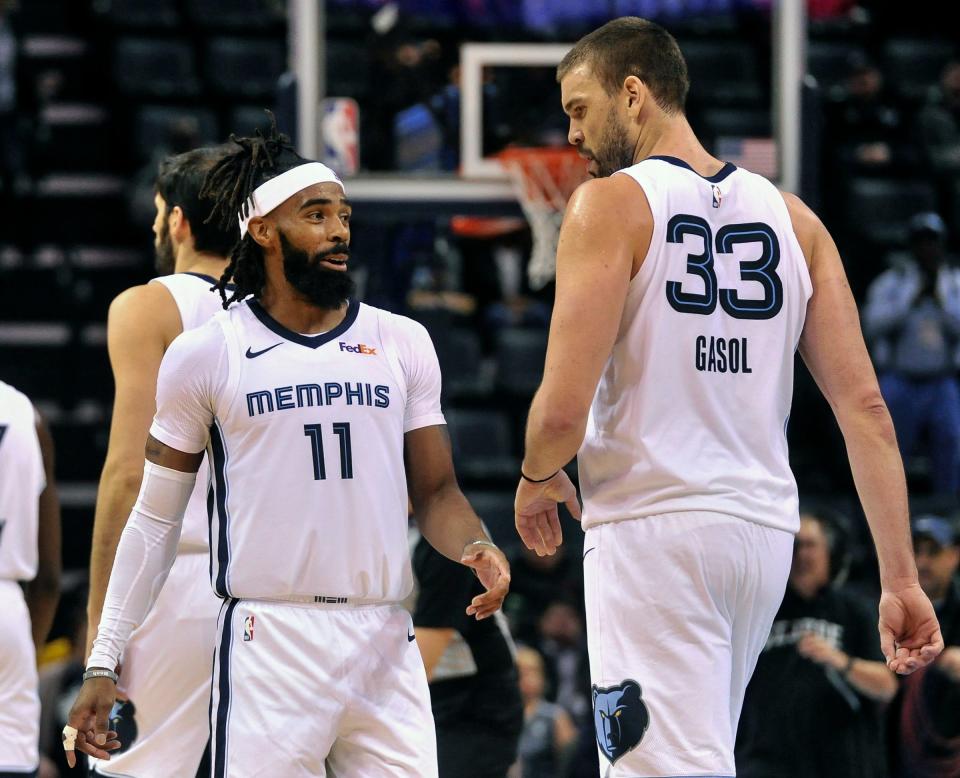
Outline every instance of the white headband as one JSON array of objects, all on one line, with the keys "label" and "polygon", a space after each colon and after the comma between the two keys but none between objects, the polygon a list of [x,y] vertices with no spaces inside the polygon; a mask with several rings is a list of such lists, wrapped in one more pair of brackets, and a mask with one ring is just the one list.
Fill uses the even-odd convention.
[{"label": "white headband", "polygon": [[320,183],[336,183],[345,192],[345,188],[339,176],[329,167],[319,162],[309,162],[291,169],[267,181],[255,189],[248,201],[249,211],[246,218],[242,212],[238,214],[241,240],[247,234],[249,221],[256,217],[266,215],[296,193],[312,185]]}]

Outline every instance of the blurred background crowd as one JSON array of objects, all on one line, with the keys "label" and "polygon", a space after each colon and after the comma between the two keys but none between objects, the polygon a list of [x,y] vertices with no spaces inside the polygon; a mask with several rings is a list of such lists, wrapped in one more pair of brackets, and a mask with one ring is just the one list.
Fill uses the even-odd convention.
[{"label": "blurred background crowd", "polygon": [[[786,598],[749,691],[737,749],[741,776],[960,776],[960,608],[957,515],[960,480],[960,221],[960,45],[935,1],[810,0],[804,104],[804,195],[838,241],[904,457],[910,487],[920,582],[937,606],[948,647],[938,665],[903,682],[886,673],[879,651],[872,607],[879,595],[875,563],[838,432],[828,406],[798,359],[793,415],[788,430],[792,463],[807,510]],[[0,0],[0,377],[28,394],[48,417],[56,446],[64,532],[64,591],[50,643],[41,651],[44,749],[60,765],[59,732],[82,666],[85,586],[96,485],[106,448],[112,384],[105,346],[106,307],[117,293],[152,276],[153,180],[161,157],[265,126],[269,107],[287,133],[295,131],[295,83],[288,70],[288,8],[279,0]],[[513,560],[513,585],[504,609],[514,641],[525,719],[516,774],[528,777],[596,775],[597,764],[585,646],[579,531],[568,521],[565,545],[556,556],[539,558],[522,549],[511,526],[525,411],[540,379],[551,307],[551,286],[532,290],[525,274],[532,236],[521,218],[476,219],[467,201],[461,213],[401,212],[359,204],[354,212],[353,253],[364,301],[420,319],[432,333],[444,373],[445,409],[463,490]],[[690,122],[714,154],[775,177],[771,119],[772,43],[770,0],[395,0],[326,0],[326,94],[356,100],[359,117],[359,173],[426,177],[453,173],[460,163],[459,45],[465,41],[570,42],[614,16],[633,14],[657,20],[678,37],[691,71]],[[566,127],[550,67],[539,71],[491,70],[484,78],[485,154],[508,146],[564,143]]]}]

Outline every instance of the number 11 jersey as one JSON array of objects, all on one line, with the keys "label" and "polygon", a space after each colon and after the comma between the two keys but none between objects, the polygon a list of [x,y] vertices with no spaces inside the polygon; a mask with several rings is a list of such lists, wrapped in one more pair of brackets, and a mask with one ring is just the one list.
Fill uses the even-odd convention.
[{"label": "number 11 jersey", "polygon": [[206,448],[212,473],[208,501],[212,584],[218,596],[245,599],[315,598],[330,602],[396,602],[406,597],[412,586],[407,544],[407,493],[404,463],[404,433],[444,422],[440,406],[440,374],[434,347],[425,329],[414,321],[351,300],[343,322],[329,332],[310,336],[292,332],[273,319],[256,300],[234,305],[203,326],[186,332],[173,342],[163,360],[158,381],[157,413],[150,434],[165,445],[192,454]]},{"label": "number 11 jersey", "polygon": [[653,230],[649,250],[638,273],[630,282],[618,335],[595,395],[579,460],[585,528],[605,522],[683,511],[715,511],[795,533],[799,526],[796,482],[789,467],[786,434],[793,389],[793,364],[813,286],[782,194],[766,179],[728,163],[714,177],[701,177],[679,158],[653,156],[616,174],[631,176],[642,188],[652,212]]}]

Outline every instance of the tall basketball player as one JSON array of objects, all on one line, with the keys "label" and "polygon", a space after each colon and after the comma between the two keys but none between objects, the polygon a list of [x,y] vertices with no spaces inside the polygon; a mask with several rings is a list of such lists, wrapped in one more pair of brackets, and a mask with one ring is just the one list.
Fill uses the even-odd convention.
[{"label": "tall basketball player", "polygon": [[[211,709],[213,775],[240,778],[247,776],[436,776],[436,747],[425,673],[407,612],[400,605],[412,586],[407,544],[408,491],[424,537],[445,556],[473,567],[487,590],[473,599],[466,611],[482,619],[495,613],[508,590],[509,570],[504,554],[491,543],[456,483],[440,404],[440,374],[427,331],[410,320],[356,302],[349,274],[350,207],[341,182],[329,167],[302,159],[276,132],[247,139],[210,172],[205,190],[216,197],[215,217],[240,223],[241,236],[220,286],[229,310],[177,339],[164,356],[157,385],[157,410],[147,443],[143,483],[120,542],[85,683],[71,712],[64,743],[72,762],[74,745],[89,753],[106,740],[107,713],[116,695],[111,672],[133,627],[142,620],[174,558],[181,523],[205,447],[212,466],[210,576],[221,599]],[[228,299],[224,283],[232,278],[237,286]],[[166,736],[174,743],[183,733],[167,729]]]},{"label": "tall basketball player", "polygon": [[558,67],[564,111],[570,116],[569,139],[587,159],[594,178],[575,191],[565,216],[557,255],[557,290],[544,378],[530,411],[515,521],[522,540],[539,554],[552,554],[562,539],[556,504],[565,501],[576,517],[580,512],[574,487],[561,469],[578,451],[585,535],[584,575],[596,734],[605,776],[734,776],[733,744],[744,692],[783,595],[799,520],[796,484],[788,464],[785,429],[791,405],[793,356],[797,346],[834,410],[877,549],[882,585],[879,626],[881,647],[891,669],[905,674],[932,661],[943,646],[934,610],[919,586],[910,544],[905,480],[894,432],[860,333],[857,311],[834,243],[816,216],[794,195],[780,193],[766,179],[709,156],[695,137],[683,113],[688,84],[686,64],[674,39],[660,27],[642,19],[622,17],[579,40]]},{"label": "tall basketball player", "polygon": [[43,645],[53,620],[59,598],[61,546],[59,505],[54,478],[54,448],[49,432],[27,396],[0,380],[0,778],[36,776],[39,763],[38,748],[40,717],[36,652]]},{"label": "tall basketball player", "polygon": [[[214,287],[227,265],[226,258],[239,235],[235,224],[227,228],[206,221],[213,203],[198,196],[207,172],[225,156],[225,148],[201,148],[163,160],[156,183],[155,246],[159,276],[150,283],[125,290],[112,303],[108,318],[108,346],[115,382],[115,398],[108,451],[99,488],[92,547],[88,612],[90,645],[100,623],[107,584],[120,536],[140,488],[143,449],[155,409],[157,376],[162,357],[177,336],[206,322],[222,305]],[[219,604],[208,583],[208,549],[206,507],[206,479],[199,479],[186,511],[174,565],[151,613],[133,633],[122,657],[117,706],[111,713],[112,728],[118,732],[123,749],[94,768],[95,774],[152,778],[196,775],[209,737],[207,726],[211,663]],[[175,740],[166,736],[172,727],[179,733]]]}]

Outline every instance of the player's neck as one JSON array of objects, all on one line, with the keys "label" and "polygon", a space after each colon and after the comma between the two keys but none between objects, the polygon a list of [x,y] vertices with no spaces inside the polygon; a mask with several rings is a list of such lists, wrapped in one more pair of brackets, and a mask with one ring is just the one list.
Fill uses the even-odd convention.
[{"label": "player's neck", "polygon": [[660,114],[657,118],[649,121],[642,127],[636,146],[634,157],[634,164],[652,156],[668,156],[683,160],[696,172],[705,177],[713,176],[724,166],[723,162],[710,155],[700,143],[683,114],[672,116]]},{"label": "player's neck", "polygon": [[321,308],[298,296],[288,288],[278,292],[268,284],[259,301],[260,304],[274,320],[291,331],[306,335],[317,334],[330,331],[343,321],[347,313],[348,301],[335,309]]},{"label": "player's neck", "polygon": [[187,272],[210,276],[219,279],[228,264],[228,260],[217,255],[204,253],[186,252],[180,252],[176,259],[175,268],[175,273],[183,273]]}]

